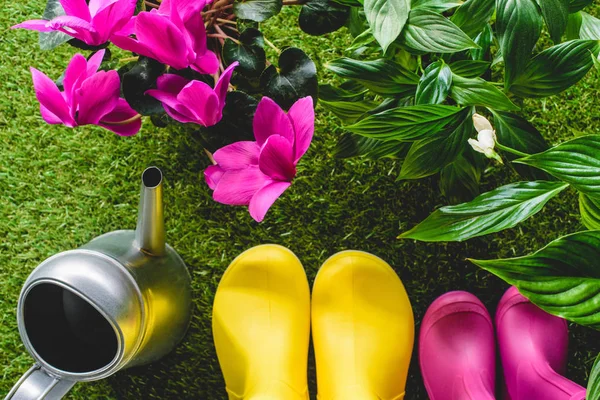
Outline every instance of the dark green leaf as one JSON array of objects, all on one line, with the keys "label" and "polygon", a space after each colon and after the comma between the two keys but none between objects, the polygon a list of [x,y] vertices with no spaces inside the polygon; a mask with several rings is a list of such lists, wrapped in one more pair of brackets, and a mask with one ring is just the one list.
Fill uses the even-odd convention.
[{"label": "dark green leaf", "polygon": [[490,83],[480,78],[471,79],[462,77],[458,75],[454,75],[451,93],[451,97],[460,105],[466,105],[483,106],[498,110],[518,110],[519,108],[499,89]]},{"label": "dark green leaf", "polygon": [[347,158],[359,156],[375,160],[385,158],[404,158],[411,144],[394,141],[388,141],[386,142],[349,133],[345,133],[338,142],[334,151],[333,156],[337,158]]},{"label": "dark green leaf", "polygon": [[[542,152],[550,148],[539,131],[525,119],[515,114],[499,111],[492,110],[497,137],[499,143],[521,152],[530,154]],[[515,165],[515,170],[523,177],[530,180],[552,180],[551,176],[541,170],[522,165]],[[505,157],[512,162],[517,158],[514,154],[504,153]]]},{"label": "dark green leaf", "polygon": [[600,329],[600,275],[597,267],[600,256],[600,231],[584,231],[559,238],[535,253],[522,257],[493,260],[469,260],[518,288],[520,293],[547,312],[582,325]]},{"label": "dark green leaf", "polygon": [[400,36],[400,40],[402,44],[410,49],[424,52],[445,53],[453,53],[472,48],[479,47],[462,30],[449,20],[442,15],[426,9],[415,9],[410,12],[408,21],[405,28]]},{"label": "dark green leaf", "polygon": [[491,26],[488,23],[481,32],[475,37],[474,42],[481,48],[477,49],[472,49],[470,50],[473,60],[487,60],[491,58],[490,48],[493,41],[493,34]]},{"label": "dark green leaf", "polygon": [[581,137],[562,143],[543,152],[535,154],[515,160],[514,162],[536,167],[545,171],[557,178],[570,184],[581,192],[600,200],[600,135],[589,135]]},{"label": "dark green leaf", "polygon": [[301,49],[291,47],[284,50],[279,57],[279,71],[273,64],[265,70],[261,77],[261,86],[264,89],[263,94],[271,98],[275,101],[282,107],[286,109],[290,107],[294,102],[303,97],[312,96],[316,105],[318,94],[318,87],[316,65]]},{"label": "dark green leaf", "polygon": [[441,207],[419,224],[410,230],[402,234],[399,238],[406,238],[429,242],[448,241],[463,241],[475,237],[481,236],[511,228],[540,211],[547,201],[569,186],[561,182],[533,181],[535,182],[519,182],[503,186],[479,196],[470,202],[452,206]]},{"label": "dark green leaf", "polygon": [[355,37],[359,35],[366,30],[370,28],[366,18],[363,7],[359,6],[360,7],[351,7],[350,11],[350,15],[347,23],[348,29],[351,35]]},{"label": "dark green leaf", "polygon": [[344,25],[348,19],[350,10],[349,7],[342,5],[331,0],[309,0],[302,6],[299,18],[299,27],[305,32],[311,35],[322,35],[336,31]]},{"label": "dark green leaf", "polygon": [[137,62],[131,69],[123,74],[122,83],[122,89],[124,97],[128,103],[134,110],[143,115],[161,114],[165,111],[161,102],[154,98],[145,94],[147,90],[156,88],[156,79],[166,71],[166,66],[155,60],[147,57],[140,56]]},{"label": "dark green leaf", "polygon": [[390,44],[394,42],[399,35],[407,21],[410,9],[410,2],[406,0],[364,0],[364,9],[368,23],[373,30],[373,34],[381,46],[385,53]]},{"label": "dark green leaf", "polygon": [[471,200],[479,194],[479,183],[482,171],[462,154],[453,162],[444,167],[440,172],[440,178],[439,185],[441,192],[446,198],[450,204],[456,204]]},{"label": "dark green leaf", "polygon": [[319,85],[319,99],[330,101],[358,101],[363,100],[365,93],[369,91],[359,83],[351,81],[347,81],[337,87],[330,84],[323,84]]},{"label": "dark green leaf", "polygon": [[418,85],[415,97],[415,104],[439,104],[444,102],[450,90],[452,83],[452,71],[442,60],[431,63],[425,70],[423,76],[422,76]]},{"label": "dark green leaf", "polygon": [[346,49],[347,52],[351,52],[358,51],[362,48],[367,47],[371,45],[376,43],[374,36],[373,36],[371,28],[369,28],[363,32],[359,35],[355,37],[350,47]]},{"label": "dark green leaf", "polygon": [[591,54],[597,56],[600,51],[600,44],[594,40],[572,40],[549,48],[535,56],[528,64],[523,74],[518,77],[510,87],[510,91],[520,96],[537,98],[550,96],[565,90],[576,83],[585,76],[593,64]]},{"label": "dark green leaf", "polygon": [[505,84],[508,88],[525,69],[530,58],[533,49],[540,36],[542,24],[542,17],[534,0],[496,0],[497,7],[496,22],[496,31],[499,36],[500,48],[505,64]]},{"label": "dark green leaf", "polygon": [[261,32],[254,28],[250,28],[241,33],[238,44],[227,38],[223,47],[223,58],[227,65],[228,65],[238,60],[239,65],[236,69],[236,72],[249,77],[259,77],[266,65],[266,56],[264,48],[264,40]]},{"label": "dark green leaf", "polygon": [[411,2],[411,8],[414,9],[418,8],[425,9],[441,13],[461,5],[463,1],[457,0],[416,0]]},{"label": "dark green leaf", "polygon": [[552,40],[556,43],[560,42],[562,36],[565,31],[567,23],[569,11],[569,0],[537,0],[540,7],[548,29],[550,33]]},{"label": "dark green leaf", "polygon": [[600,40],[600,19],[594,17],[589,14],[584,12],[580,12],[581,18],[580,39]]},{"label": "dark green leaf", "polygon": [[593,365],[589,376],[588,383],[587,387],[586,400],[600,400],[600,353],[596,359]]},{"label": "dark green leaf", "polygon": [[593,0],[571,0],[569,3],[569,13],[574,13],[579,11],[591,4],[593,3]]},{"label": "dark green leaf", "polygon": [[462,108],[444,105],[419,105],[414,106],[394,108],[365,118],[354,124],[345,128],[350,131],[357,134],[382,140],[415,141],[434,135],[439,132],[442,128],[451,123],[457,118],[457,114],[461,112]]},{"label": "dark green leaf", "polygon": [[578,13],[569,14],[565,35],[567,40],[580,39],[580,31],[582,23],[582,16],[581,12],[576,12]]},{"label": "dark green leaf", "polygon": [[392,95],[405,96],[414,93],[419,80],[419,76],[406,69],[396,62],[386,59],[381,59],[370,61],[360,61],[347,58],[341,58],[328,63],[326,67],[327,68],[342,78],[351,79],[359,82],[369,89],[378,94],[385,95]]},{"label": "dark green leaf", "polygon": [[330,111],[347,124],[353,123],[364,115],[369,111],[377,107],[378,103],[368,100],[350,102],[348,101],[328,101],[321,99],[320,104],[326,109]]},{"label": "dark green leaf", "polygon": [[579,205],[580,209],[581,219],[583,223],[588,229],[593,230],[600,230],[600,199],[591,198],[582,193],[579,193]]},{"label": "dark green leaf", "polygon": [[480,76],[486,72],[490,68],[491,63],[486,61],[472,60],[460,60],[450,64],[450,68],[453,74],[458,75],[464,78],[476,78]]},{"label": "dark green leaf", "polygon": [[476,134],[472,120],[472,110],[466,109],[460,113],[456,123],[434,136],[413,143],[402,165],[399,179],[418,179],[435,174],[447,165],[451,163],[469,146],[467,140]]},{"label": "dark green leaf", "polygon": [[362,8],[363,4],[362,1],[356,0],[332,0],[337,4],[349,7],[354,7],[358,8],[358,7]]},{"label": "dark green leaf", "polygon": [[239,19],[249,20],[257,22],[262,22],[271,17],[276,15],[281,11],[282,5],[282,0],[235,0],[233,11]]},{"label": "dark green leaf", "polygon": [[495,10],[495,0],[468,0],[457,9],[451,19],[458,27],[468,35],[473,38],[479,35],[488,24]]},{"label": "dark green leaf", "polygon": [[[72,39],[72,36],[71,36],[59,31],[55,31],[51,32],[39,32],[39,46],[41,50],[51,50]],[[65,15],[65,12],[59,0],[48,0],[43,14],[42,19],[46,20],[50,20],[56,17]]]}]

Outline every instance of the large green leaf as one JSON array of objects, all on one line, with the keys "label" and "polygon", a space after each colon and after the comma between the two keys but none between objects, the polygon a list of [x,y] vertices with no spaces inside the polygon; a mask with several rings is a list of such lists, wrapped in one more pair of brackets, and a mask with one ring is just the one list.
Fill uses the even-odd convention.
[{"label": "large green leaf", "polygon": [[414,0],[411,4],[411,8],[414,9],[418,8],[427,9],[437,12],[443,12],[459,6],[463,3],[459,0]]},{"label": "large green leaf", "polygon": [[468,0],[458,8],[451,19],[458,27],[468,35],[473,38],[479,35],[487,25],[495,10],[495,0]]},{"label": "large green leaf", "polygon": [[589,376],[588,383],[587,387],[586,400],[600,400],[600,353],[596,359],[593,365]]},{"label": "large green leaf", "polygon": [[233,8],[236,18],[258,22],[262,22],[273,16],[277,15],[281,10],[283,4],[282,0],[236,0]]},{"label": "large green leaf", "polygon": [[581,192],[595,198],[600,199],[600,135],[591,135],[578,138],[562,143],[543,152],[535,154],[515,160],[514,162],[529,165],[544,170],[559,179],[570,184]]},{"label": "large green leaf", "polygon": [[490,62],[478,60],[460,60],[450,64],[450,68],[453,74],[458,75],[464,78],[476,78],[480,76],[486,72],[489,68],[491,64]]},{"label": "large green leaf", "polygon": [[383,141],[365,137],[346,132],[337,143],[332,156],[339,158],[347,158],[359,156],[375,160],[385,158],[404,158],[410,146],[409,142]]},{"label": "large green leaf", "polygon": [[440,14],[426,9],[415,9],[410,12],[408,21],[400,36],[400,40],[403,45],[410,49],[423,52],[446,53],[453,53],[472,48],[478,48],[477,44],[472,41],[471,38],[452,22]]},{"label": "large green leaf", "polygon": [[472,120],[472,110],[467,108],[459,114],[459,118],[455,124],[434,136],[413,143],[402,165],[399,179],[418,179],[435,174],[447,165],[451,163],[469,146],[467,140],[476,134]]},{"label": "large green leaf", "polygon": [[400,34],[408,18],[410,9],[410,2],[407,0],[364,0],[364,9],[367,20],[373,31],[373,34],[385,52],[391,43],[393,43]]},{"label": "large green leaf", "polygon": [[224,60],[228,65],[238,60],[239,64],[235,71],[247,77],[258,77],[262,73],[266,66],[266,56],[264,48],[264,39],[262,33],[258,30],[253,28],[249,28],[242,32],[237,43],[229,39],[225,41],[222,51]]},{"label": "large green leaf", "polygon": [[569,11],[570,13],[574,13],[579,11],[591,4],[593,3],[593,0],[570,0],[569,5]]},{"label": "large green leaf", "polygon": [[378,94],[404,96],[414,93],[419,81],[419,76],[401,66],[400,64],[388,59],[381,59],[370,61],[361,61],[348,58],[341,58],[328,63],[325,67],[341,77],[354,80],[359,82],[369,89]]},{"label": "large green leaf", "polygon": [[134,110],[143,115],[163,114],[164,110],[162,103],[153,97],[145,94],[147,90],[156,88],[156,84],[158,77],[166,71],[166,66],[155,60],[147,57],[140,57],[129,71],[125,72],[121,80],[123,95],[127,102]]},{"label": "large green leaf", "polygon": [[442,128],[451,123],[457,118],[457,114],[461,112],[462,108],[444,105],[418,105],[416,106],[400,107],[381,112],[367,117],[350,126],[346,127],[349,131],[364,136],[382,140],[414,141],[437,134]]},{"label": "large green leaf", "polygon": [[537,0],[538,4],[540,7],[548,29],[550,33],[551,37],[554,42],[560,42],[561,36],[565,31],[567,23],[569,11],[569,0]]},{"label": "large green leaf", "polygon": [[443,241],[461,241],[511,228],[540,211],[547,201],[569,186],[561,182],[534,181],[532,182],[519,182],[503,186],[479,196],[472,201],[458,205],[441,207],[419,224],[407,232],[403,233],[400,237],[432,242]]},{"label": "large green leaf", "polygon": [[[479,194],[479,182],[481,177],[482,169],[469,160],[465,153],[457,158],[454,162],[444,167],[440,172],[439,188],[441,192],[446,198],[450,204],[457,204],[471,200]],[[483,156],[478,153],[473,152],[469,154],[476,154],[476,157]]]},{"label": "large green leaf", "polygon": [[349,7],[342,5],[331,0],[309,0],[303,4],[299,17],[299,27],[305,32],[311,35],[322,35],[336,31],[343,26],[348,19],[350,12]]},{"label": "large green leaf", "polygon": [[321,99],[320,104],[325,108],[333,113],[345,123],[348,124],[353,123],[364,115],[378,106],[378,103],[369,100],[355,101],[329,101]]},{"label": "large green leaf", "polygon": [[452,72],[449,66],[441,60],[432,63],[426,68],[419,82],[415,97],[415,104],[439,104],[444,102],[450,90],[452,83]]},{"label": "large green leaf", "polygon": [[451,92],[451,97],[460,105],[465,105],[483,106],[498,110],[517,110],[519,109],[503,92],[493,85],[481,78],[475,78],[471,79],[462,77],[454,74]]},{"label": "large green leaf", "polygon": [[499,36],[500,48],[505,64],[505,84],[508,88],[518,76],[524,71],[528,61],[531,57],[531,53],[540,36],[542,24],[542,17],[534,0],[496,0],[496,31]]},{"label": "large green leaf", "polygon": [[[39,32],[39,46],[41,50],[51,50],[72,39],[72,36],[71,36],[59,31],[54,31],[50,32]],[[65,12],[59,0],[48,0],[43,14],[42,19],[46,20],[50,20],[56,17],[65,15]]]},{"label": "large green leaf", "polygon": [[339,85],[323,84],[319,85],[319,98],[328,101],[358,101],[363,100],[364,94],[368,92],[368,89],[356,82],[352,81],[347,81]]},{"label": "large green leaf", "polygon": [[580,209],[581,219],[583,223],[587,228],[592,230],[596,230],[600,229],[600,200],[593,198],[591,198],[581,192],[579,195],[579,205]]},{"label": "large green leaf", "polygon": [[[524,153],[530,154],[542,152],[548,149],[549,147],[542,135],[534,126],[525,119],[513,113],[492,110],[497,137],[499,143],[506,146]],[[515,165],[515,170],[523,177],[530,180],[552,180],[551,176],[541,170],[523,165]],[[511,161],[515,160],[519,156],[509,153],[504,153],[504,156]]]},{"label": "large green leaf", "polygon": [[579,34],[581,39],[600,40],[600,19],[594,17],[589,14],[584,12],[580,12],[581,18],[581,26]]},{"label": "large green leaf", "polygon": [[527,256],[506,259],[490,260],[470,260],[476,265],[496,275],[510,284],[516,286],[522,294],[545,311],[582,325],[600,329],[600,270],[597,263],[600,258],[600,231],[585,231],[559,238],[537,252]]},{"label": "large green leaf", "polygon": [[475,60],[487,60],[491,59],[491,46],[494,41],[494,35],[491,27],[488,23],[483,29],[482,32],[477,35],[474,40],[476,44],[481,48],[477,49],[472,49],[470,50],[472,58]]},{"label": "large green leaf", "polygon": [[549,48],[536,55],[527,65],[524,72],[518,77],[510,87],[510,91],[520,96],[537,98],[551,96],[565,90],[576,83],[585,76],[593,64],[591,54],[597,56],[600,51],[600,44],[595,40],[572,40]]}]

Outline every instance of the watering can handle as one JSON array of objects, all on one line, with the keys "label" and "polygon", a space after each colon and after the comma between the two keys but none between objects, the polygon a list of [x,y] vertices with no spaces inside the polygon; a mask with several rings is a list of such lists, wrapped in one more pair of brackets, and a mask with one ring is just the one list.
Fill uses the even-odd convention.
[{"label": "watering can handle", "polygon": [[62,380],[50,375],[37,364],[34,364],[13,387],[4,400],[57,400],[62,399],[65,394],[75,385],[75,381]]}]

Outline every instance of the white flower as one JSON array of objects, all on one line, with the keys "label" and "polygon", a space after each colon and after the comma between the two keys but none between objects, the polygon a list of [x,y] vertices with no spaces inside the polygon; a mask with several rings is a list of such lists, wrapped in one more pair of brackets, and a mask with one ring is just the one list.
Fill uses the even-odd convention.
[{"label": "white flower", "polygon": [[489,121],[484,117],[476,113],[473,116],[473,123],[475,128],[478,132],[477,139],[468,139],[468,142],[474,150],[485,155],[488,158],[492,159],[492,158],[502,162],[501,158],[494,149],[497,141],[495,130]]}]

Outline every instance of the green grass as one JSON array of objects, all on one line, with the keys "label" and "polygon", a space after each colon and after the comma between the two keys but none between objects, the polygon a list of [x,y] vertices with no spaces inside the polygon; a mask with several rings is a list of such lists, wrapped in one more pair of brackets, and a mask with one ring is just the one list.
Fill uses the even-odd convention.
[{"label": "green grass", "polygon": [[[211,303],[221,275],[235,256],[253,245],[275,242],[290,248],[302,259],[311,283],[322,261],[343,248],[369,251],[387,260],[402,278],[412,302],[418,327],[427,306],[438,296],[449,290],[462,289],[476,293],[492,312],[508,285],[464,260],[468,257],[489,258],[522,255],[537,249],[558,236],[580,230],[575,192],[565,192],[541,213],[515,229],[462,243],[431,244],[395,239],[398,234],[414,225],[443,203],[434,178],[415,182],[395,182],[401,165],[393,161],[337,160],[330,157],[337,138],[342,132],[339,121],[319,107],[315,142],[302,161],[294,185],[278,200],[261,225],[255,223],[244,208],[234,208],[215,203],[202,177],[207,161],[198,143],[189,137],[145,125],[140,135],[124,139],[98,128],[84,127],[73,130],[60,126],[48,126],[42,121],[33,92],[28,67],[33,66],[57,78],[75,50],[67,46],[53,52],[38,52],[35,33],[7,30],[12,24],[41,15],[43,0],[6,3],[0,16],[1,41],[0,90],[0,274],[0,394],[6,393],[32,362],[18,336],[15,311],[20,288],[31,270],[50,255],[80,246],[103,232],[135,226],[139,179],[144,167],[155,164],[164,170],[166,178],[165,198],[168,242],[178,250],[189,267],[193,280],[193,321],[186,338],[173,354],[147,367],[123,371],[104,381],[77,385],[68,397],[75,399],[225,399],[225,391],[211,337]],[[600,133],[600,98],[597,72],[591,72],[584,81],[562,95],[546,101],[528,101],[523,113],[554,143],[582,134]],[[345,30],[327,37],[311,38],[292,27],[297,10],[285,10],[283,14],[265,24],[267,37],[278,46],[294,45],[305,49],[318,64],[324,80],[332,78],[322,72],[321,64],[340,55],[349,40]],[[600,351],[600,332],[572,325],[568,376],[584,386],[595,355]],[[407,388],[407,399],[427,399],[414,356]],[[482,187],[487,190],[516,177],[506,168],[495,168],[486,175]],[[309,374],[314,397],[314,361],[311,355]]]}]

